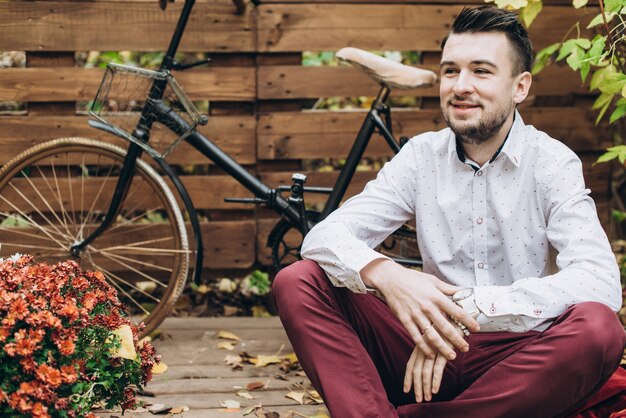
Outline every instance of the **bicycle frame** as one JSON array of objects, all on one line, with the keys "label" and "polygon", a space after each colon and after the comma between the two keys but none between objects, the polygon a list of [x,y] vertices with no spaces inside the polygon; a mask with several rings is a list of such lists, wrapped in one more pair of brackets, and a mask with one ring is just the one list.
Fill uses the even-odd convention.
[{"label": "bicycle frame", "polygon": [[[184,138],[187,142],[254,194],[255,198],[250,202],[264,204],[286,218],[305,234],[311,225],[303,219],[303,212],[288,200],[281,196],[280,189],[272,188],[258,179],[223,151],[212,141],[194,129]],[[320,219],[324,218],[338,207],[344,196],[372,135],[377,129],[395,153],[399,152],[401,145],[393,138],[389,109],[385,103],[390,93],[389,87],[382,87],[365,118],[346,160],[324,206]],[[170,108],[161,102],[164,88],[163,80],[154,80],[149,96],[133,136],[148,143],[153,122],[159,122],[179,135],[189,131],[190,126]],[[76,257],[91,242],[110,226],[119,212],[129,187],[137,160],[142,154],[141,146],[131,143],[111,202],[102,224],[88,237],[72,246],[71,251]],[[175,172],[163,158],[152,157],[171,180],[181,197],[190,217],[197,251],[194,281],[198,283],[203,263],[203,245],[200,227],[196,211],[190,196]],[[161,70],[168,71],[176,66],[174,57],[179,44],[195,0],[186,0],[169,48],[161,65]],[[90,120],[90,125],[120,137],[115,130],[102,122]],[[321,188],[305,188],[304,191],[320,191]]]}]

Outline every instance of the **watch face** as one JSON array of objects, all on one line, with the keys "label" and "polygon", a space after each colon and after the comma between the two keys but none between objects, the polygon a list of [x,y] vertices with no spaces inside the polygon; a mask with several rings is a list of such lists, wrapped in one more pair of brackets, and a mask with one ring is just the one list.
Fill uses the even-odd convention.
[{"label": "watch face", "polygon": [[471,288],[467,288],[459,291],[454,294],[452,300],[455,301],[459,301],[465,299],[473,295],[473,289]]}]

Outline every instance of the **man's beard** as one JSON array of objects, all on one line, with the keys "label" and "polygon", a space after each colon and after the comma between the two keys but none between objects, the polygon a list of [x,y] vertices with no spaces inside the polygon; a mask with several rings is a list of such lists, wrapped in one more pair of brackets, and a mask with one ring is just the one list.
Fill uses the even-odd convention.
[{"label": "man's beard", "polygon": [[477,125],[473,125],[455,126],[448,116],[448,115],[444,110],[443,116],[446,123],[451,129],[459,140],[464,143],[476,145],[483,143],[494,137],[499,131],[506,121],[511,111],[510,109],[498,109],[492,113],[483,115],[479,120]]}]

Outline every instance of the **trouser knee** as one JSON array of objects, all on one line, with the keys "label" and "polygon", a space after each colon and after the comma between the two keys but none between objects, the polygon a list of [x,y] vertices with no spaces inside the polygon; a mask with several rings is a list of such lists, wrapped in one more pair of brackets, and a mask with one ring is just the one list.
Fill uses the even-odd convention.
[{"label": "trouser knee", "polygon": [[318,288],[326,277],[324,272],[318,264],[310,260],[301,260],[282,269],[275,278],[272,287],[272,292],[276,306],[281,316],[288,309],[290,310],[295,308],[303,302],[309,292],[313,288]]},{"label": "trouser knee", "polygon": [[622,356],[626,339],[626,334],[622,325],[615,312],[603,304],[595,302],[586,302],[574,305],[569,313],[569,320],[573,321],[574,328],[579,335],[576,346],[582,358],[601,360],[603,363],[613,365],[618,363]]}]

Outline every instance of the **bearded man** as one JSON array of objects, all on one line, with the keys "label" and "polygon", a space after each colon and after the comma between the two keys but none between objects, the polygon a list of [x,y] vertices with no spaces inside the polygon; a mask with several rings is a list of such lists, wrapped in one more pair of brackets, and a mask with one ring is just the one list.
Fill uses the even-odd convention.
[{"label": "bearded man", "polygon": [[[532,47],[526,31],[513,13],[490,7],[463,9],[443,42],[440,69],[441,110],[449,128],[419,135],[410,140],[365,189],[312,229],[301,246],[304,260],[282,270],[272,286],[280,317],[304,370],[325,401],[333,418],[396,417],[551,417],[567,415],[581,407],[618,367],[625,342],[624,331],[615,313],[622,306],[619,270],[583,179],[581,162],[568,147],[525,123],[515,107],[526,98],[531,84]],[[415,220],[424,272],[404,268],[372,249],[408,220]],[[367,292],[374,288],[383,298]]]}]

